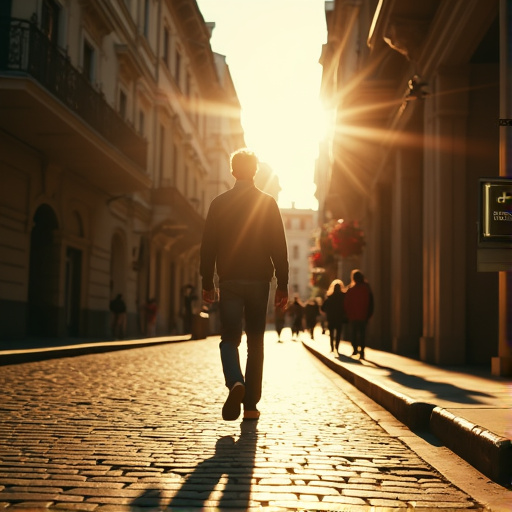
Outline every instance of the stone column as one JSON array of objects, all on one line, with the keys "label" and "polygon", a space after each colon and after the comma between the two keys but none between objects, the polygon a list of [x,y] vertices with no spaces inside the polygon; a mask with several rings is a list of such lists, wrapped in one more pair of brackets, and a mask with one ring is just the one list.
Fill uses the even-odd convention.
[{"label": "stone column", "polygon": [[419,352],[419,339],[421,335],[422,315],[422,199],[422,178],[423,154],[420,149],[402,149],[397,152],[395,175],[393,182],[391,245],[391,280],[392,349],[394,353],[415,355]]},{"label": "stone column", "polygon": [[438,72],[432,79],[433,95],[426,103],[425,136],[423,251],[423,336],[420,342],[420,355],[422,360],[439,364],[463,364],[465,360],[465,225],[467,221],[465,203],[465,146],[468,103],[468,73],[466,68],[449,68]]}]

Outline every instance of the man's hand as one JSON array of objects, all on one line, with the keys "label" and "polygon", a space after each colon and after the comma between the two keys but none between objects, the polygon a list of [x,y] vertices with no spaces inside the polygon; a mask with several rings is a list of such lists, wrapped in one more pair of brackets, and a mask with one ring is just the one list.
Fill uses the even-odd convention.
[{"label": "man's hand", "polygon": [[215,288],[210,289],[212,290],[202,290],[202,297],[204,302],[208,304],[212,304],[215,300]]},{"label": "man's hand", "polygon": [[275,307],[279,308],[284,311],[288,302],[288,292],[287,290],[283,290],[277,289],[275,295],[275,299],[274,301]]}]

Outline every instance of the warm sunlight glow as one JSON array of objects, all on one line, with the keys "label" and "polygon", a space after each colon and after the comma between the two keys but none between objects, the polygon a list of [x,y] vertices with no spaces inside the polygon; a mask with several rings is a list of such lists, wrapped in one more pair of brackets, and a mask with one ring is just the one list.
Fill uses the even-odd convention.
[{"label": "warm sunlight glow", "polygon": [[294,202],[296,207],[317,209],[318,205],[315,198],[314,171],[319,149],[319,142],[325,134],[326,124],[319,97],[322,69],[319,62],[322,46],[326,41],[325,4],[324,0],[198,0],[198,5],[206,22],[215,22],[211,43],[213,51],[225,55],[242,108],[242,123],[245,133],[246,144],[258,154],[260,160],[270,165],[279,178],[282,189],[279,199],[280,207],[290,207]]}]

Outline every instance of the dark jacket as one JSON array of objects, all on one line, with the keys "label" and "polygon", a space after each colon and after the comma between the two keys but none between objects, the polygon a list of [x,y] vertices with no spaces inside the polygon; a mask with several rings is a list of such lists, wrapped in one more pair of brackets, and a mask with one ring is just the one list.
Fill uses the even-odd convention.
[{"label": "dark jacket", "polygon": [[202,286],[207,291],[214,287],[213,277],[216,269],[220,281],[235,280],[251,280],[270,281],[275,273],[279,289],[287,290],[288,282],[288,261],[286,240],[280,211],[274,198],[255,187],[253,181],[237,181],[233,188],[216,197],[211,203],[205,223],[200,253],[200,273],[203,279]]},{"label": "dark jacket", "polygon": [[342,323],[347,321],[344,305],[345,293],[341,291],[334,291],[332,294],[327,296],[323,303],[321,307],[322,311],[326,314],[327,320],[330,323]]}]

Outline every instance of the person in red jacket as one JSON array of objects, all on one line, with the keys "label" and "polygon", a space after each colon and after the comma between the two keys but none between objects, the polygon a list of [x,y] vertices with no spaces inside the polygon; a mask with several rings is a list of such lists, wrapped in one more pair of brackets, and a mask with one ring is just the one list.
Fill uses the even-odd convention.
[{"label": "person in red jacket", "polygon": [[365,356],[365,341],[367,324],[373,313],[374,305],[372,290],[360,270],[354,269],[351,274],[351,283],[346,292],[344,304],[346,313],[349,323],[350,339],[353,349],[353,355],[359,354],[362,360]]}]

